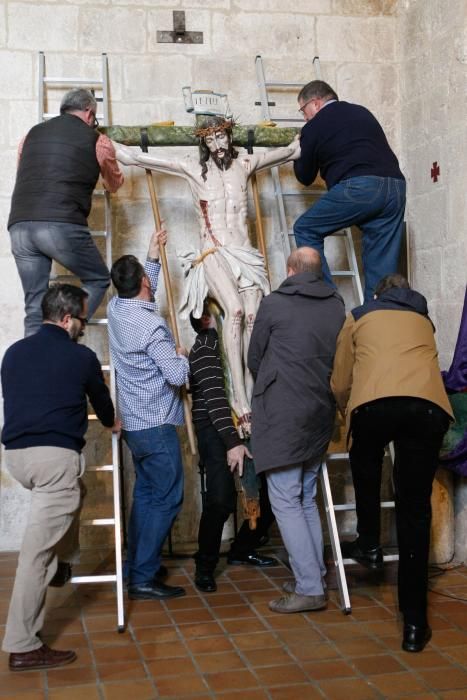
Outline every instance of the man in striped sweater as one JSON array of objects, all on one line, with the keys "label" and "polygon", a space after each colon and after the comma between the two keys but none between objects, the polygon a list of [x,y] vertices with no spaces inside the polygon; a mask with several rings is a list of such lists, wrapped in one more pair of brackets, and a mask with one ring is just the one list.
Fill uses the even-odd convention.
[{"label": "man in striped sweater", "polygon": [[[218,561],[224,524],[236,507],[236,492],[233,473],[236,469],[242,474],[244,457],[252,457],[241,440],[234,426],[224,384],[224,374],[215,317],[209,312],[209,303],[206,301],[201,318],[189,317],[197,336],[189,356],[193,404],[192,411],[193,421],[197,437],[199,454],[206,473],[206,490],[198,537],[198,551],[195,556],[196,563],[195,584],[203,592],[214,592],[217,588],[214,577],[214,571]],[[267,491],[264,487],[261,491],[261,516],[254,531],[250,530],[248,521],[244,522],[232,544],[227,560],[229,564],[248,564],[258,566],[275,566],[275,559],[258,554],[254,549],[265,535],[274,518],[267,496]]]}]

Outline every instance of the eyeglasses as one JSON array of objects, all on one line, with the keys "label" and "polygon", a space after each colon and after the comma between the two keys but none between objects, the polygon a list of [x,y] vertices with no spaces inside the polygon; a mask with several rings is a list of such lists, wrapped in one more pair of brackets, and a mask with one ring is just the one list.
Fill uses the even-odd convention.
[{"label": "eyeglasses", "polygon": [[73,318],[80,321],[81,323],[82,328],[83,328],[89,323],[88,318],[77,316],[72,316],[72,318]]},{"label": "eyeglasses", "polygon": [[304,111],[307,105],[316,100],[318,98],[311,98],[301,106],[297,111],[303,115],[304,115]]},{"label": "eyeglasses", "polygon": [[92,127],[93,128],[95,129],[99,127],[99,122],[96,116],[96,113],[92,111],[91,112],[91,113],[94,119]]}]

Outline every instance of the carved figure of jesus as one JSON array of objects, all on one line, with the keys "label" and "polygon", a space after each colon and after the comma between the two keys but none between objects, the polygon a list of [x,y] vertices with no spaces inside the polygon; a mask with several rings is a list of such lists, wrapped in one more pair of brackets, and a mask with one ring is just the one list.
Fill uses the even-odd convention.
[{"label": "carved figure of jesus", "polygon": [[249,432],[250,401],[252,386],[252,379],[246,367],[246,355],[253,325],[261,298],[269,289],[263,257],[250,243],[247,221],[247,182],[253,173],[299,158],[300,148],[298,140],[294,140],[290,145],[255,154],[239,154],[232,145],[232,122],[220,117],[209,117],[194,131],[200,138],[200,160],[188,155],[181,158],[172,158],[158,154],[138,153],[117,143],[115,145],[117,160],[126,165],[134,165],[161,172],[180,176],[186,179],[190,187],[199,224],[200,246],[198,251],[190,251],[182,256],[187,272],[182,311],[188,315],[192,310],[196,318],[201,316],[205,297],[209,295],[215,299],[224,312],[223,333],[224,347],[232,381],[232,407],[245,431]]}]

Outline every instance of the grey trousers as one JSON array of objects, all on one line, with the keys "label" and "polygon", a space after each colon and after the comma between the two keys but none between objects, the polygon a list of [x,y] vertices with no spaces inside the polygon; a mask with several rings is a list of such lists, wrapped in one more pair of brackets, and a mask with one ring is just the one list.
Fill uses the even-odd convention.
[{"label": "grey trousers", "polygon": [[323,540],[321,523],[316,501],[317,480],[321,463],[307,462],[270,470],[266,473],[269,497],[289,559],[296,583],[296,593],[303,595],[323,595],[323,578],[326,572],[323,557]]},{"label": "grey trousers", "polygon": [[25,297],[25,336],[36,333],[42,322],[41,300],[48,287],[52,261],[56,261],[78,277],[89,295],[88,304],[88,314],[90,319],[99,306],[110,283],[110,274],[86,226],[68,223],[37,221],[24,221],[10,226],[11,247],[21,281]]},{"label": "grey trousers", "polygon": [[[7,652],[16,653],[28,652],[40,647],[43,643],[37,635],[43,626],[47,588],[57,569],[57,547],[63,546],[60,541],[67,535],[80,508],[81,494],[79,479],[84,469],[84,461],[78,452],[68,449],[44,446],[5,451],[5,462],[12,476],[32,493],[27,523],[20,551],[17,570],[11,598],[2,649]],[[63,549],[74,550],[74,546],[69,543]]]}]

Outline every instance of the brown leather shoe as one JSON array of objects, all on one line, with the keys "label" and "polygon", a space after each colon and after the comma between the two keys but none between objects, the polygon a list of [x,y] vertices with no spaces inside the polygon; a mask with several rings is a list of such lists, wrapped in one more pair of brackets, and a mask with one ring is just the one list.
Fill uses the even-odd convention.
[{"label": "brown leather shoe", "polygon": [[46,669],[58,667],[71,663],[76,660],[77,656],[75,652],[71,650],[65,651],[53,650],[44,644],[39,648],[28,652],[20,653],[11,653],[9,659],[9,669],[12,671],[21,671]]}]

